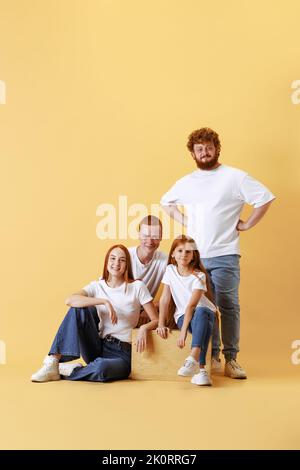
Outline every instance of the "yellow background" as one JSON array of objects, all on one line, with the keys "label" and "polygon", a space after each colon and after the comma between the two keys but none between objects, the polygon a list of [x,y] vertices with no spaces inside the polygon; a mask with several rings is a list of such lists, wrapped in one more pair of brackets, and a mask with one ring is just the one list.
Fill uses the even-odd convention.
[{"label": "yellow background", "polygon": [[[299,2],[291,0],[240,1],[168,0],[35,0],[0,0],[0,80],[5,81],[7,89],[6,104],[0,105],[1,205],[1,299],[0,340],[6,341],[7,365],[0,365],[2,421],[1,447],[48,448],[226,448],[243,447],[300,448],[297,430],[300,418],[298,404],[300,367],[291,363],[292,341],[300,338],[298,305],[299,227],[299,194],[300,106],[292,103],[292,82],[300,78]],[[186,148],[187,134],[201,126],[210,126],[219,133],[222,143],[221,162],[247,171],[271,189],[277,197],[265,219],[250,231],[241,234],[242,255],[241,296],[242,318],[241,362],[249,374],[249,380],[243,384],[221,378],[212,392],[157,383],[75,384],[68,383],[36,385],[28,382],[28,377],[39,365],[66,310],[63,299],[101,274],[103,257],[108,247],[117,240],[98,240],[96,208],[103,203],[117,204],[119,195],[128,195],[128,203],[154,204],[178,178],[194,170],[194,163]],[[104,437],[87,419],[86,401],[100,423],[104,411],[120,421],[118,433],[109,423]],[[195,408],[203,421],[203,404],[207,414],[206,432],[196,437]],[[169,414],[162,429],[153,418],[157,406]],[[189,400],[193,396],[187,416],[177,405]],[[74,427],[74,409],[81,409],[81,418]],[[57,424],[66,419],[71,424],[67,432]],[[165,239],[161,246],[167,252],[171,242]],[[52,412],[64,402],[56,417]],[[131,240],[121,240],[129,246],[136,243]]]}]

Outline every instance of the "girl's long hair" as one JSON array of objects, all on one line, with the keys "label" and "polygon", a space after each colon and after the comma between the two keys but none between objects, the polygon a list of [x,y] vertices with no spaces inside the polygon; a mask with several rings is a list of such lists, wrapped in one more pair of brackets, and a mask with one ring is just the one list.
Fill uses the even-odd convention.
[{"label": "girl's long hair", "polygon": [[126,258],[126,266],[124,274],[124,278],[127,288],[127,283],[131,283],[135,281],[133,276],[131,262],[130,255],[128,250],[124,245],[120,244],[116,244],[111,247],[107,252],[105,257],[103,270],[102,277],[106,282],[108,281],[109,277],[109,273],[107,267],[110,254],[113,249],[117,248],[121,249],[124,253]]},{"label": "girl's long hair", "polygon": [[[176,260],[172,256],[174,251],[177,247],[186,243],[194,244],[195,248],[193,251],[193,257],[189,265],[189,268],[192,268],[194,275],[198,278],[197,271],[204,273],[206,277],[206,283],[207,291],[204,295],[215,305],[213,296],[210,282],[210,278],[200,259],[200,254],[196,246],[194,239],[185,235],[180,235],[179,237],[175,238],[170,249],[168,259],[168,265],[171,264],[177,266]],[[178,328],[174,319],[174,314],[176,307],[172,296],[170,303],[167,316],[166,326],[171,329]]]}]

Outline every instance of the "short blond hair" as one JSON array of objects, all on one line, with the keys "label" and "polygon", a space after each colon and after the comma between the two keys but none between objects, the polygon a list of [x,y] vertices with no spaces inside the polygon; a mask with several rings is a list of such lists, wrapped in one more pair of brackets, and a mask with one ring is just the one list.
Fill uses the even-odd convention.
[{"label": "short blond hair", "polygon": [[138,229],[140,231],[142,225],[153,226],[159,226],[160,230],[160,234],[162,235],[162,231],[163,229],[161,220],[157,217],[153,215],[147,215],[141,220],[139,224]]}]

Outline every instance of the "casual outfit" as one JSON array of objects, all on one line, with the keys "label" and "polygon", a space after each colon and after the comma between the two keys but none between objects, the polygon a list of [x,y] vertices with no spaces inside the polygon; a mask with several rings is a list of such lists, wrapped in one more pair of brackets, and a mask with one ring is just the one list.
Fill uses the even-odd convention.
[{"label": "casual outfit", "polygon": [[[179,329],[181,329],[184,321],[184,316],[186,308],[190,300],[193,290],[198,290],[207,291],[205,274],[199,271],[187,276],[180,275],[176,265],[169,264],[163,277],[162,282],[170,287],[171,294],[176,307],[174,315],[174,319]],[[200,352],[199,365],[206,365],[206,355],[209,342],[212,333],[216,309],[213,303],[203,293],[196,307],[188,328],[192,335],[192,342],[191,347],[198,347],[202,350]],[[182,367],[178,370],[178,375],[188,376],[196,374],[198,366],[193,357],[189,356]],[[212,383],[198,383],[198,385],[209,385]],[[202,376],[206,374],[206,378],[208,377],[206,373],[200,371]]]},{"label": "casual outfit", "polygon": [[113,325],[109,317],[109,313],[104,305],[96,305],[98,315],[101,319],[100,330],[100,336],[103,338],[108,335],[112,335],[122,341],[131,342],[131,331],[137,324],[139,317],[139,311],[141,306],[151,301],[153,298],[143,281],[139,280],[129,283],[124,282],[121,286],[114,288],[108,286],[105,280],[100,278],[99,281],[94,281],[83,288],[89,297],[103,298],[110,301],[114,308],[118,319],[117,323]]},{"label": "casual outfit", "polygon": [[[77,380],[98,381],[102,382],[125,379],[129,376],[131,369],[131,332],[138,322],[140,309],[141,306],[151,301],[152,297],[144,283],[138,280],[131,283],[124,283],[116,288],[112,288],[107,285],[105,280],[100,278],[99,281],[94,281],[83,288],[90,297],[104,298],[110,301],[116,313],[118,320],[116,324],[112,325],[107,309],[104,305],[100,305],[82,308],[71,307],[67,313],[57,333],[42,369],[32,376],[32,381],[46,381],[41,379],[48,374],[51,380],[58,380],[57,375],[62,375],[69,380]],[[64,368],[55,363],[56,358],[49,355],[61,354],[60,363],[71,361],[82,356],[87,365],[83,367],[77,364],[72,371],[69,366]]]},{"label": "casual outfit", "polygon": [[128,250],[130,254],[132,269],[134,278],[142,280],[146,285],[153,298],[155,298],[157,293],[163,276],[167,266],[167,260],[168,258],[166,254],[157,250],[155,252],[150,262],[144,265],[140,260],[137,254],[137,247],[130,247]]},{"label": "casual outfit", "polygon": [[[239,232],[236,228],[245,202],[256,208],[261,206],[276,198],[266,187],[243,171],[223,164],[212,170],[202,170],[198,169],[177,181],[174,185],[161,199],[161,205],[179,205],[184,206],[188,219],[187,234],[195,240],[200,253],[202,262],[210,276],[211,285],[215,299],[221,313],[223,351],[226,361],[234,360],[239,350],[240,324],[240,311],[238,293],[240,274],[239,260],[240,256]],[[218,326],[215,321],[213,336],[213,356],[217,358],[220,351],[220,342]]]},{"label": "casual outfit", "polygon": [[[151,260],[147,264],[143,264],[140,260],[137,253],[137,246],[131,247],[128,250],[130,254],[132,270],[134,279],[141,279],[146,285],[154,299],[157,293],[164,273],[167,265],[167,255],[164,253],[156,250]],[[144,318],[141,317],[137,327],[141,326],[145,322]],[[143,312],[143,308],[141,308],[141,313]]]},{"label": "casual outfit", "polygon": [[[192,291],[196,289],[200,290],[207,291],[205,274],[199,271],[195,274],[191,274],[187,276],[180,275],[176,266],[172,264],[168,264],[166,270],[161,283],[169,285],[176,308],[175,310],[174,317],[175,322],[178,323],[179,318],[183,316],[192,294]],[[197,306],[198,307],[202,307],[210,309],[212,312],[216,312],[216,307],[203,293]]]}]

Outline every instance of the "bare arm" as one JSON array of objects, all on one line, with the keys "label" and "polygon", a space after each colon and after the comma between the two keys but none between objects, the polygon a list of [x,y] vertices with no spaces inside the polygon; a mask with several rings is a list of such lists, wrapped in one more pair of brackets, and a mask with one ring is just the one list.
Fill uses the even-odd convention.
[{"label": "bare arm", "polygon": [[116,313],[112,305],[109,300],[103,298],[89,297],[86,291],[83,289],[69,296],[65,302],[67,306],[81,308],[99,305],[103,305],[107,308],[109,315],[112,324],[116,324],[118,320]]},{"label": "bare arm", "polygon": [[156,328],[158,324],[158,315],[157,310],[155,306],[153,301],[151,301],[147,303],[142,306],[149,317],[151,321],[141,326],[140,328],[142,328],[147,331],[147,330],[151,330]]},{"label": "bare arm", "polygon": [[189,302],[185,310],[183,323],[177,343],[178,347],[182,348],[184,347],[188,329],[191,320],[193,316],[194,310],[199,302],[202,295],[204,291],[202,290],[197,289],[192,291],[192,294]]},{"label": "bare arm", "polygon": [[245,221],[239,220],[237,227],[238,232],[239,231],[244,231],[248,230],[257,224],[262,218],[265,214],[269,208],[273,200],[257,208],[254,208],[252,212],[247,221]]},{"label": "bare arm", "polygon": [[186,308],[184,315],[184,320],[181,331],[182,330],[187,331],[188,327],[193,316],[194,310],[198,304],[202,295],[204,291],[199,289],[192,290],[192,294],[189,302]]},{"label": "bare arm", "polygon": [[158,314],[155,306],[154,305],[153,301],[151,301],[143,305],[143,307],[150,319],[150,322],[147,323],[140,326],[137,337],[136,348],[137,352],[142,352],[146,349],[147,345],[147,332],[156,328],[158,323]]},{"label": "bare arm", "polygon": [[159,318],[157,331],[158,335],[165,339],[167,338],[168,332],[167,328],[165,326],[167,316],[170,303],[171,299],[171,291],[169,285],[164,284],[164,288],[162,294],[160,298],[159,307]]},{"label": "bare arm", "polygon": [[104,299],[92,297],[88,297],[88,296],[87,292],[82,289],[68,297],[65,301],[65,304],[71,307],[76,307],[80,308],[84,307],[100,305],[102,304],[105,305],[108,303],[107,299]]},{"label": "bare arm", "polygon": [[165,212],[172,218],[180,223],[185,226],[187,226],[187,217],[178,209],[176,205],[172,205],[166,206],[164,205],[162,206]]}]

